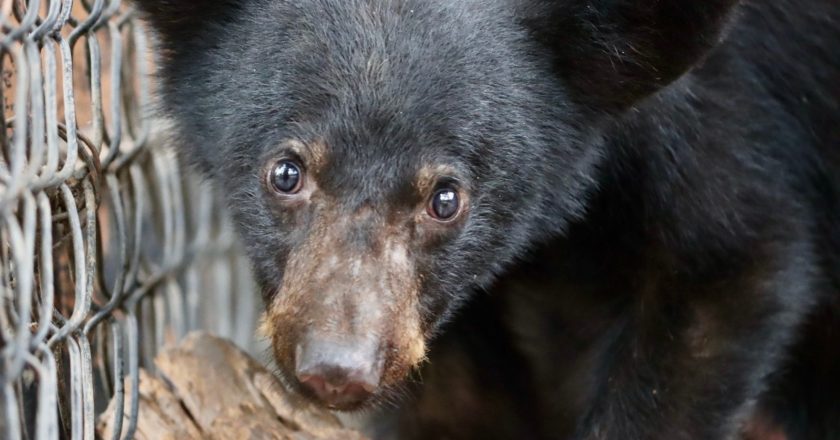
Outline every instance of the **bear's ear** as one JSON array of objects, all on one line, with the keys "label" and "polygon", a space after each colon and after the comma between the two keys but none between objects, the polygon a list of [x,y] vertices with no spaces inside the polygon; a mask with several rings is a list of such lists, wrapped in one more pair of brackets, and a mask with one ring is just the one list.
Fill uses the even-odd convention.
[{"label": "bear's ear", "polygon": [[234,0],[134,0],[134,3],[142,13],[142,17],[160,34],[164,48],[172,50],[191,47],[191,43],[198,43],[207,39],[213,31],[227,22],[238,12],[240,1]]},{"label": "bear's ear", "polygon": [[554,69],[570,85],[573,92],[585,103],[612,110],[621,110],[675,80],[697,63],[718,43],[733,8],[739,0],[521,0],[521,16],[534,37],[552,52]]}]

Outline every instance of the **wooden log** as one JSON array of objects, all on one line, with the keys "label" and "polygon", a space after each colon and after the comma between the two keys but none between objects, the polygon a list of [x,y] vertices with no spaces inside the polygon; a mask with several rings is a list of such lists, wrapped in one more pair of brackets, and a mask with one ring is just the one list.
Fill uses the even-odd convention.
[{"label": "wooden log", "polygon": [[[195,333],[188,336],[176,347],[165,350],[157,356],[155,363],[159,371],[159,379],[141,373],[140,398],[140,413],[136,439],[364,439],[360,433],[343,428],[335,416],[299,396],[288,392],[273,375],[258,362],[226,340],[204,333]],[[104,438],[110,438],[114,411],[113,402],[100,418],[99,433]],[[127,417],[129,405],[127,397],[125,411]]]},{"label": "wooden log", "polygon": [[[134,440],[198,440],[203,438],[199,428],[183,408],[180,401],[165,384],[162,380],[149,375],[141,369],[139,390],[140,398],[137,428]],[[112,439],[115,405],[113,399],[104,413],[100,416],[97,428],[100,438],[107,439]],[[127,429],[129,412],[130,386],[126,380],[126,396],[122,432],[124,437]]]}]

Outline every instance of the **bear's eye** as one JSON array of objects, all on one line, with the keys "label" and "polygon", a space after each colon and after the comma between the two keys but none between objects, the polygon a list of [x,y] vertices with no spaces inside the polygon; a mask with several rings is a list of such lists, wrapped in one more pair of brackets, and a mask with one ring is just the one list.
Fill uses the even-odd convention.
[{"label": "bear's eye", "polygon": [[276,191],[287,194],[294,194],[300,191],[303,181],[301,168],[298,164],[291,160],[279,160],[271,169],[269,177],[269,182]]},{"label": "bear's eye", "polygon": [[459,213],[460,203],[458,192],[454,189],[450,188],[441,188],[435,192],[430,202],[428,210],[429,214],[436,219],[445,221],[453,218]]}]

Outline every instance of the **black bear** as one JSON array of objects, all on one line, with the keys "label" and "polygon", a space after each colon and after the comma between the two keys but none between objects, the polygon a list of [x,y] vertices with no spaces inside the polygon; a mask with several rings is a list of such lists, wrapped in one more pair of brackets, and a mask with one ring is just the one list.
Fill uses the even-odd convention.
[{"label": "black bear", "polygon": [[138,0],[139,6],[160,37],[163,108],[173,116],[180,152],[224,192],[265,297],[264,331],[271,339],[279,375],[292,390],[339,411],[382,409],[374,435],[381,438],[728,439],[840,439],[840,3],[830,0],[219,0]]}]

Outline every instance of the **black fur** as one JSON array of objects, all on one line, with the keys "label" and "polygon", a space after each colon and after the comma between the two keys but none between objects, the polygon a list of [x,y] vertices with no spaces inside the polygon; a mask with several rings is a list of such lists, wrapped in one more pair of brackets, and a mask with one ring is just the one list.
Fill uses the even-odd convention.
[{"label": "black fur", "polygon": [[462,229],[415,259],[423,272],[423,311],[429,334],[438,333],[419,388],[383,430],[407,437],[625,439],[737,439],[746,421],[758,419],[794,439],[840,439],[840,133],[840,5],[830,0],[742,0],[617,0],[252,0],[217,2],[138,0],[166,48],[161,74],[165,107],[175,118],[183,154],[224,190],[262,285],[269,291],[281,277],[286,255],[308,230],[289,230],[265,200],[260,184],[262,165],[283,138],[325,139],[330,148],[331,176],[318,184],[349,209],[367,202],[396,209],[417,202],[406,196],[412,174],[423,165],[448,164],[462,171],[471,195],[470,217]]}]

